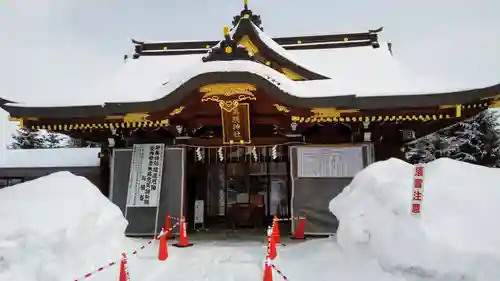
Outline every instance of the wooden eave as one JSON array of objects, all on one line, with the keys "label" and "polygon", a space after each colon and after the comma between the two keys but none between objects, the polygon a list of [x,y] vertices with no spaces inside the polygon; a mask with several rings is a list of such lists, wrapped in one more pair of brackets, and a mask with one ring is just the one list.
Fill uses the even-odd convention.
[{"label": "wooden eave", "polygon": [[[142,122],[141,126],[151,127],[168,125],[168,120],[163,116],[155,116],[155,113],[178,107],[182,105],[183,100],[188,99],[193,92],[197,92],[199,88],[205,85],[217,83],[248,83],[255,86],[285,107],[292,108],[299,110],[299,115],[294,115],[294,112],[287,114],[292,117],[303,118],[303,122],[320,122],[324,119],[316,119],[310,112],[313,108],[343,110],[348,113],[340,116],[350,116],[350,122],[358,122],[362,119],[372,121],[404,121],[408,114],[411,120],[420,118],[417,114],[442,116],[451,118],[458,117],[452,112],[457,112],[458,107],[468,110],[484,109],[495,103],[500,94],[500,84],[489,87],[471,90],[437,94],[404,95],[369,97],[360,97],[355,95],[322,97],[318,98],[303,98],[295,96],[283,91],[280,87],[267,79],[257,74],[248,72],[212,72],[198,75],[188,80],[185,84],[157,100],[145,102],[115,103],[107,103],[102,106],[46,107],[35,107],[17,106],[13,104],[4,104],[0,106],[8,112],[11,117],[22,118],[32,123],[38,123],[44,120],[52,122],[63,123],[67,120],[82,120],[86,119],[107,120],[107,124],[112,123],[120,123],[120,116],[137,113],[146,113],[151,115],[147,122]],[[107,128],[102,124],[94,124],[95,128]],[[118,121],[108,118],[111,116],[118,116]],[[343,120],[329,118],[333,122]],[[119,126],[128,126],[126,123]],[[352,117],[357,117],[353,121]]]}]

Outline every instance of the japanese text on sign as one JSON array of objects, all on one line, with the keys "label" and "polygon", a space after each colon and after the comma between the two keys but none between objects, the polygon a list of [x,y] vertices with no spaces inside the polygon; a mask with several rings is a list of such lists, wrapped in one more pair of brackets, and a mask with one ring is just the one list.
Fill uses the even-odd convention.
[{"label": "japanese text on sign", "polygon": [[421,207],[423,198],[423,194],[424,172],[424,166],[421,164],[417,164],[419,165],[415,165],[414,181],[413,185],[412,196],[412,202],[411,213],[414,215],[419,215],[421,212]]},{"label": "japanese text on sign", "polygon": [[240,132],[241,127],[240,112],[239,108],[235,108],[232,112],[232,125],[233,137],[236,138],[241,138],[241,130]]},{"label": "japanese text on sign", "polygon": [[127,206],[140,207],[148,206],[153,207],[158,205],[158,197],[161,184],[161,180],[163,167],[164,144],[139,144],[134,146],[132,156],[132,160],[127,201]]},{"label": "japanese text on sign", "polygon": [[247,144],[251,143],[250,128],[249,107],[249,103],[241,103],[235,108],[231,111],[222,110],[223,139],[223,143],[228,144],[237,144],[235,143],[243,144],[243,143]]}]

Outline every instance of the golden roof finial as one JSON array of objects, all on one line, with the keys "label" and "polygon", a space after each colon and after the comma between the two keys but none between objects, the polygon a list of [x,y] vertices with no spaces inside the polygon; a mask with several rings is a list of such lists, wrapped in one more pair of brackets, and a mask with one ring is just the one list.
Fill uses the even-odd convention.
[{"label": "golden roof finial", "polygon": [[228,36],[229,34],[229,27],[228,26],[224,26],[223,32],[224,30],[224,36]]}]

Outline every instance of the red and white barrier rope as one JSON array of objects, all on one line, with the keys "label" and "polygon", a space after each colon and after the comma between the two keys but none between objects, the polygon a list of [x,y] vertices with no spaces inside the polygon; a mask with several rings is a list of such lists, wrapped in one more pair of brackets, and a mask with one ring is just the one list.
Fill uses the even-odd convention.
[{"label": "red and white barrier rope", "polygon": [[[177,227],[181,223],[177,222],[167,231],[161,233],[157,236],[142,245],[141,246],[137,251],[137,249],[133,249],[130,251],[130,255],[137,255],[139,251],[145,250],[146,246],[147,246],[151,244],[156,240],[160,238],[170,232]],[[88,273],[79,278],[74,279],[74,281],[78,281],[87,279],[96,274],[115,265],[120,263],[120,261],[113,261],[109,263],[100,267],[99,268]],[[126,255],[125,253],[121,255]]]},{"label": "red and white barrier rope", "polygon": [[130,274],[128,268],[128,259],[126,254],[124,253],[122,253],[122,261],[124,269],[125,275],[126,275],[125,277],[126,281],[130,281]]},{"label": "red and white barrier rope", "polygon": [[268,229],[268,240],[266,253],[265,262],[266,263],[274,269],[283,280],[287,281],[289,280],[287,276],[283,274],[281,270],[280,269],[276,267],[276,265],[272,263],[269,257],[270,253],[271,240],[272,230],[272,226],[274,226],[274,222],[275,223],[273,220],[273,225]]},{"label": "red and white barrier rope", "polygon": [[104,266],[102,266],[99,268],[93,271],[88,273],[81,277],[73,280],[77,281],[82,280],[89,278],[99,272],[103,271],[103,270],[111,267],[117,263],[113,261]]},{"label": "red and white barrier rope", "polygon": [[305,217],[291,217],[289,218],[277,218],[276,221],[291,221],[296,220],[305,219]]},{"label": "red and white barrier rope", "polygon": [[282,273],[282,271],[277,268],[275,264],[270,264],[270,265],[278,274],[278,276],[279,274],[281,278],[286,281],[289,280],[287,276]]},{"label": "red and white barrier rope", "polygon": [[170,218],[177,221],[181,221],[181,218],[177,217],[175,217],[171,216]]}]

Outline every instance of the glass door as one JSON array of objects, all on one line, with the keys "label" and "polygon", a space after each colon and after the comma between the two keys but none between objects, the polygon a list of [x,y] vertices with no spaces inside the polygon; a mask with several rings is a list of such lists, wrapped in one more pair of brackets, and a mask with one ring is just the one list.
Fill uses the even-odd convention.
[{"label": "glass door", "polygon": [[249,197],[249,192],[247,175],[248,175],[246,164],[245,162],[241,162],[237,163],[227,163],[227,202],[228,208],[235,204],[246,204],[250,202]]}]

